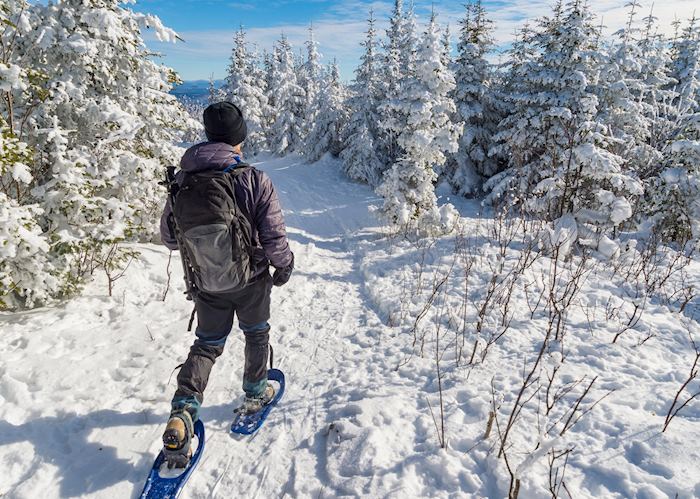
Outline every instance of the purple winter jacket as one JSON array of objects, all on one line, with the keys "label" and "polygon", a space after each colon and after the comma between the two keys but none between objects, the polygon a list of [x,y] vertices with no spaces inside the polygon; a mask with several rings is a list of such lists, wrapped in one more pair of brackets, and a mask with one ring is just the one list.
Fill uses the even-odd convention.
[{"label": "purple winter jacket", "polygon": [[[254,168],[250,169],[234,177],[235,194],[237,203],[250,222],[253,231],[254,253],[254,274],[252,279],[268,271],[269,265],[278,268],[287,267],[292,261],[292,253],[288,243],[285,224],[279,200],[271,180],[267,174]],[[175,178],[180,183],[184,173],[192,173],[215,170],[222,171],[237,163],[238,159],[232,146],[218,142],[205,142],[196,145],[187,150],[180,163],[180,169]],[[172,250],[178,249],[176,237],[171,232],[167,222],[172,210],[168,199],[163,212],[160,225],[161,239],[165,246]]]}]

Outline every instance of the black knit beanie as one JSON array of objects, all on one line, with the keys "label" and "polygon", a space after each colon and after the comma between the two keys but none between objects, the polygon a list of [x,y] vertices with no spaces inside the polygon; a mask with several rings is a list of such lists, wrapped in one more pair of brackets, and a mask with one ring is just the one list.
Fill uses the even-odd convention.
[{"label": "black knit beanie", "polygon": [[203,117],[206,136],[209,141],[216,142],[223,142],[235,146],[243,142],[247,135],[247,126],[240,109],[230,102],[220,102],[210,105],[205,109]]}]

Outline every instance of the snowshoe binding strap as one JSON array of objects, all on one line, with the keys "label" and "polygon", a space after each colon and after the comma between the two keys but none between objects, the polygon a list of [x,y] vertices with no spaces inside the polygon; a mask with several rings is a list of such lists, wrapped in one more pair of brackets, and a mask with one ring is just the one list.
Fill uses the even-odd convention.
[{"label": "snowshoe binding strap", "polygon": [[163,436],[163,451],[168,468],[186,468],[192,456],[191,446],[194,427],[191,415],[185,410],[172,413]]}]

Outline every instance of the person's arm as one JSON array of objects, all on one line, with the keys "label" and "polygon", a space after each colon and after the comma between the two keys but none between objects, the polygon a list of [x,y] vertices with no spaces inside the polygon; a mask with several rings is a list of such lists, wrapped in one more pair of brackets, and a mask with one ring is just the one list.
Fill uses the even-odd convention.
[{"label": "person's arm", "polygon": [[259,239],[264,251],[272,266],[276,268],[275,277],[275,284],[280,285],[286,283],[293,269],[294,257],[289,246],[284,219],[279,199],[271,179],[262,171],[259,176],[259,191],[257,197],[255,219]]}]

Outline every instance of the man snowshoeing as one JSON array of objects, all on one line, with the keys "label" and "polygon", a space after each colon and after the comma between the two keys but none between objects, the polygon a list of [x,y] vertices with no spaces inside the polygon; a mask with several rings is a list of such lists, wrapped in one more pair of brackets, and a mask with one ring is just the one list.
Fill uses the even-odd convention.
[{"label": "man snowshoeing", "polygon": [[[204,112],[204,125],[208,141],[191,147],[182,158],[176,180],[178,192],[173,207],[168,200],[161,219],[161,235],[163,243],[170,249],[181,249],[192,270],[193,280],[190,294],[195,304],[198,320],[195,341],[177,377],[178,386],[171,404],[171,413],[163,438],[165,455],[169,466],[184,467],[189,463],[192,434],[212,367],[223,351],[227,337],[232,328],[235,313],[245,336],[245,362],[243,378],[244,403],[240,410],[249,413],[258,411],[273,399],[276,390],[267,380],[270,306],[272,285],[281,286],[287,283],[294,267],[294,256],[289,247],[281,206],[272,182],[266,174],[242,162],[240,146],[246,137],[247,127],[240,110],[231,103],[224,102],[210,105]],[[269,265],[276,269],[270,276]]]}]

